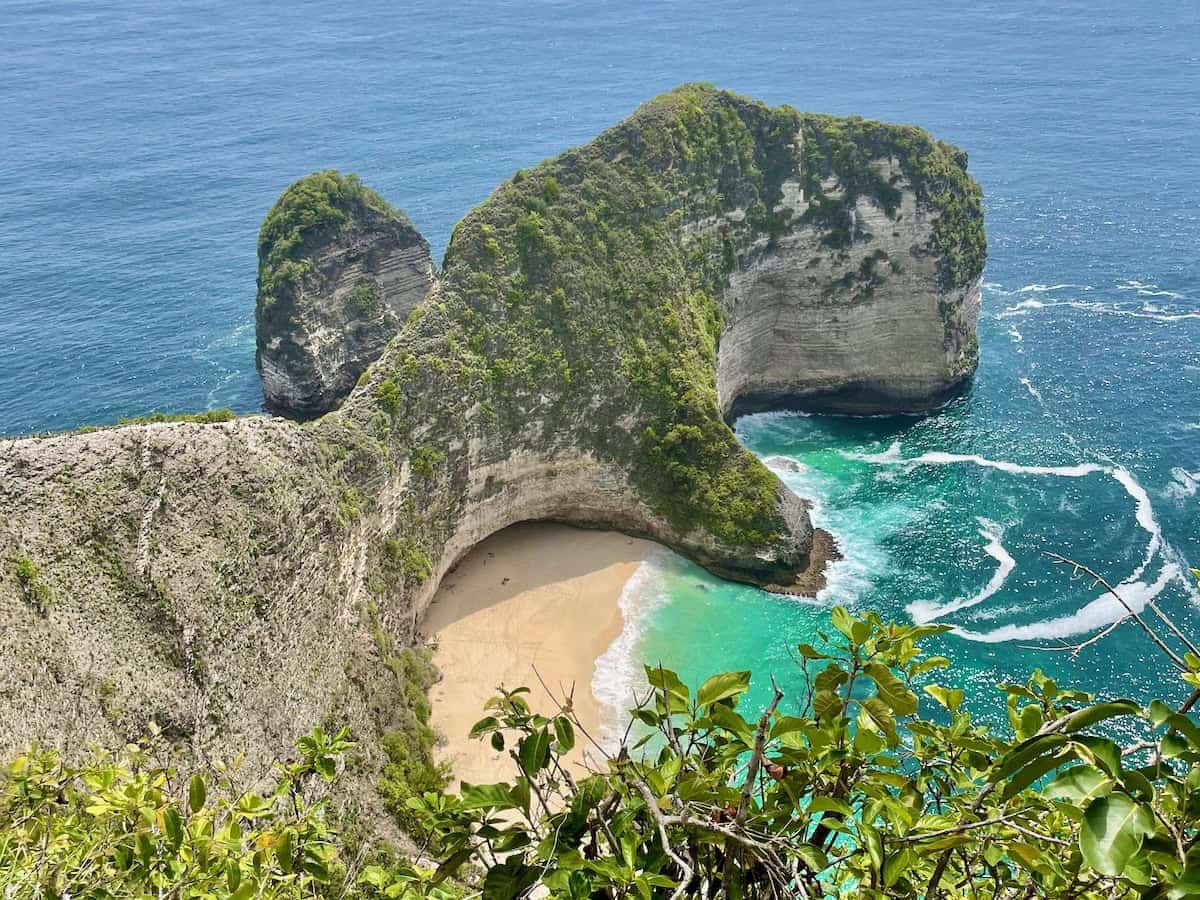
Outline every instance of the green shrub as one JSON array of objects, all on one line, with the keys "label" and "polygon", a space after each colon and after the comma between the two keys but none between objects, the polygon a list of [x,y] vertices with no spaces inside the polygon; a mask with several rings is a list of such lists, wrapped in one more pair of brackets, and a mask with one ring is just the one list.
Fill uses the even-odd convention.
[{"label": "green shrub", "polygon": [[42,578],[40,567],[28,556],[22,555],[15,560],[14,573],[20,586],[25,599],[39,615],[46,616],[53,602],[53,595],[49,587]]},{"label": "green shrub", "polygon": [[381,382],[376,390],[376,395],[379,405],[392,416],[396,415],[399,410],[402,395],[398,384],[393,379],[389,378]]},{"label": "green shrub", "polygon": [[348,884],[354,891],[356,876],[339,857],[335,836],[324,816],[325,802],[311,799],[318,785],[335,781],[341,756],[352,746],[345,731],[332,736],[316,729],[298,744],[299,760],[276,768],[274,779],[263,786],[236,783],[237,771],[187,773],[154,764],[146,746],[131,745],[119,754],[98,752],[76,766],[53,750],[33,748],[15,758],[4,772],[0,804],[3,838],[0,842],[0,878],[8,898],[89,897],[154,899],[167,896],[300,898],[322,895]]},{"label": "green shrub", "polygon": [[1064,689],[1039,671],[1021,684],[1001,684],[1013,733],[1000,734],[976,723],[963,707],[964,691],[934,680],[950,661],[923,653],[922,644],[948,627],[885,624],[875,615],[856,617],[840,606],[832,611],[832,635],[795,649],[806,687],[789,700],[776,685],[766,710],[746,710],[750,671],[716,674],[692,691],[667,669],[646,666],[650,695],[631,712],[639,728],[617,748],[589,747],[602,761],[587,774],[572,776],[562,757],[586,739],[568,697],[547,716],[532,711],[525,688],[501,691],[471,734],[514,757],[514,780],[492,785],[468,785],[451,801],[428,794],[412,805],[439,839],[448,870],[472,861],[484,869],[483,896],[529,896],[538,889],[553,897],[736,898],[816,897],[895,898],[1073,898],[1196,897],[1200,886],[1200,729],[1189,712],[1200,696],[1200,654],[1173,655],[1192,694],[1180,708],[1117,699],[1098,703],[1090,694]]},{"label": "green shrub", "polygon": [[415,813],[410,803],[429,793],[439,793],[451,782],[448,766],[434,762],[432,750],[437,736],[429,725],[430,709],[427,692],[438,679],[430,651],[424,648],[406,648],[397,654],[387,656],[384,661],[394,677],[395,700],[390,711],[393,725],[382,735],[381,744],[388,760],[379,783],[379,789],[387,808],[403,828],[411,834],[424,837],[430,836],[420,816]]},{"label": "green shrub", "polygon": [[372,280],[363,280],[356,284],[349,293],[347,300],[349,306],[360,314],[369,315],[379,312],[383,305],[383,295],[378,283]]},{"label": "green shrub", "polygon": [[118,425],[147,424],[181,422],[204,424],[211,424],[227,422],[236,418],[236,414],[230,408],[216,408],[197,413],[166,413],[155,411],[148,414],[136,417],[118,418]]},{"label": "green shrub", "polygon": [[432,477],[437,468],[445,459],[445,453],[429,445],[423,445],[415,450],[410,457],[410,462],[413,472],[424,478]]}]

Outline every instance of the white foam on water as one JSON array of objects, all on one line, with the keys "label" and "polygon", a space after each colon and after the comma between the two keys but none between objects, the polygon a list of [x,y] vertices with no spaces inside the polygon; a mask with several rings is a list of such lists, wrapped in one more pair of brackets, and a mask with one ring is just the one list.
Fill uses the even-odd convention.
[{"label": "white foam on water", "polygon": [[[1182,430],[1187,431],[1200,431],[1200,423],[1186,423],[1181,426]],[[1195,368],[1193,367],[1184,367],[1187,368]]]},{"label": "white foam on water", "polygon": [[1015,344],[1023,343],[1024,339],[1022,333],[1013,325],[1008,326],[1008,334]]},{"label": "white foam on water", "polygon": [[[1072,477],[1081,477],[1096,473],[1110,473],[1108,468],[1092,463],[1082,463],[1070,466],[1049,466],[1025,465],[999,460],[993,460],[974,454],[956,454],[937,451],[931,451],[909,460],[897,459],[887,461],[910,466],[927,464],[938,465],[961,463],[970,463],[981,467],[999,470],[1011,474],[1021,474]],[[885,462],[882,459],[868,461]]]},{"label": "white foam on water", "polygon": [[1044,302],[1036,299],[1026,299],[997,313],[996,318],[1001,319],[1024,315],[1037,310],[1066,308],[1096,314],[1151,320],[1165,323],[1169,323],[1200,318],[1200,312],[1181,312],[1149,311],[1146,304],[1138,309],[1130,309],[1112,304],[1094,301],[1066,300]]},{"label": "white foam on water", "polygon": [[1015,293],[1019,294],[1030,293],[1043,293],[1070,288],[1082,288],[1085,286],[1071,283],[1064,283],[1049,285],[1033,283],[1018,289]]},{"label": "white foam on water", "polygon": [[895,464],[904,462],[901,453],[901,446],[899,441],[894,441],[887,450],[876,454],[867,454],[844,452],[843,455],[856,460],[876,464]]},{"label": "white foam on water", "polygon": [[618,745],[628,722],[628,709],[633,706],[635,693],[644,683],[644,674],[640,664],[638,646],[644,634],[649,616],[669,599],[661,577],[669,564],[666,553],[652,555],[642,563],[626,583],[618,600],[623,620],[622,632],[595,662],[590,690],[601,706],[601,733],[597,739],[607,750],[614,750]]},{"label": "white foam on water", "polygon": [[1031,396],[1040,403],[1044,402],[1040,391],[1036,388],[1028,377],[1021,377],[1019,380],[1022,385],[1026,387]]},{"label": "white foam on water", "polygon": [[1160,527],[1155,518],[1149,494],[1125,467],[1117,466],[1108,473],[1123,486],[1127,492],[1135,501],[1136,506],[1135,517],[1137,522],[1150,536],[1143,562],[1128,578],[1125,583],[1134,582],[1141,578],[1154,556],[1162,546],[1162,535]]},{"label": "white foam on water", "polygon": [[979,533],[987,542],[983,550],[997,561],[997,568],[989,582],[972,597],[958,598],[942,605],[931,601],[913,601],[906,608],[915,623],[925,624],[949,614],[981,604],[999,591],[1016,567],[1016,561],[1008,552],[1001,542],[1005,530],[1002,525],[983,518],[976,519],[982,527]]},{"label": "white foam on water", "polygon": [[1180,578],[1182,572],[1176,564],[1166,564],[1154,584],[1142,582],[1124,583],[1115,588],[1123,603],[1107,592],[1071,614],[1026,625],[1010,625],[984,632],[955,628],[954,633],[969,640],[985,643],[1063,639],[1097,631],[1128,615],[1127,606],[1138,614],[1174,579]]},{"label": "white foam on water", "polygon": [[[907,467],[968,463],[1017,475],[1055,476],[1076,478],[1094,474],[1104,474],[1114,479],[1134,501],[1136,522],[1149,536],[1144,557],[1139,566],[1115,588],[1131,607],[1138,610],[1157,595],[1173,577],[1178,577],[1182,570],[1177,554],[1165,545],[1148,492],[1125,467],[1084,463],[1068,466],[1023,465],[1001,460],[992,460],[978,455],[930,452],[904,460],[896,443],[883,454],[845,454],[853,458],[882,465],[899,465]],[[1106,593],[1074,614],[1027,626],[1009,626],[985,633],[955,629],[965,637],[986,642],[1066,636],[1109,624],[1123,615],[1123,609],[1115,598]],[[939,608],[936,604],[920,603],[910,605],[909,610],[916,621],[926,621],[978,604],[979,599],[954,600]],[[1154,558],[1161,551],[1164,558],[1163,570],[1156,582],[1150,585],[1141,580]],[[1181,578],[1185,588],[1200,603],[1200,589]],[[1000,559],[990,545],[986,550],[995,558]]]},{"label": "white foam on water", "polygon": [[1200,472],[1190,473],[1181,467],[1175,467],[1171,469],[1172,481],[1163,492],[1164,497],[1177,501],[1183,501],[1195,495],[1200,488]]},{"label": "white foam on water", "polygon": [[1047,304],[1035,299],[1026,299],[1021,301],[1013,306],[1007,308],[996,314],[996,318],[1008,318],[1017,315],[1022,315],[1031,310],[1038,310],[1046,308]]}]

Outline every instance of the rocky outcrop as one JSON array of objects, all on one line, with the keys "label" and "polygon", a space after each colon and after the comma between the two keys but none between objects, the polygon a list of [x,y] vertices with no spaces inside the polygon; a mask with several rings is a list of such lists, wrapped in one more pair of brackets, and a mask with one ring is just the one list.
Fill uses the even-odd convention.
[{"label": "rocky outcrop", "polygon": [[277,414],[299,419],[313,418],[337,407],[432,286],[435,275],[428,244],[407,218],[353,178],[330,171],[307,177],[286,189],[263,225],[259,248],[259,288],[256,309],[257,361],[266,407]]},{"label": "rocky outcrop", "polygon": [[[869,195],[845,203],[846,227],[855,238],[845,246],[830,246],[827,233],[818,227],[798,228],[773,240],[763,237],[745,253],[724,294],[730,318],[719,347],[718,384],[722,408],[727,418],[768,409],[795,408],[810,411],[867,414],[923,411],[940,405],[960,391],[976,368],[978,353],[976,330],[980,307],[981,276],[946,279],[934,228],[942,211],[922,198],[899,160],[890,155],[871,162],[898,193],[898,202],[890,211]],[[787,183],[777,209],[802,222],[815,201],[797,180]],[[845,188],[835,176],[821,184],[819,196],[845,202]]]},{"label": "rocky outcrop", "polygon": [[[362,739],[364,779],[382,765],[376,743],[398,676],[386,648],[411,641],[438,579],[477,541],[514,522],[544,518],[650,536],[727,577],[799,593],[817,590],[830,541],[812,526],[804,503],[737,442],[723,418],[742,407],[808,401],[857,410],[924,408],[961,383],[975,365],[974,322],[984,250],[979,195],[960,153],[917,129],[799,114],[696,85],[660,97],[590,143],[514,176],[457,225],[438,280],[338,409],[309,424],[250,416],[227,423],[146,425],[0,444],[0,617],[0,750],[37,737],[52,742],[117,741],[138,735],[149,719],[168,724],[171,738],[209,752],[245,750],[252,761],[267,761],[315,721],[348,721]],[[364,189],[323,173],[293,186],[263,226],[259,293],[282,305],[306,296],[336,297],[367,271],[342,262],[360,234],[377,234],[345,200]],[[368,270],[382,284],[398,251],[387,251]],[[277,322],[260,316],[269,345]]]}]

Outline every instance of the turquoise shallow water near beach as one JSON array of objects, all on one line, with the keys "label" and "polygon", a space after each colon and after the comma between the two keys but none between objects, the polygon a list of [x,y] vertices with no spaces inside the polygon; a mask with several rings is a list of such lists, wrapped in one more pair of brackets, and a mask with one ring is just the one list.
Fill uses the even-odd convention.
[{"label": "turquoise shallow water near beach", "polygon": [[1130,601],[1156,600],[1184,621],[1195,623],[1197,595],[1182,574],[1200,558],[1200,12],[1193,4],[1080,2],[880,3],[478,2],[423,4],[243,3],[0,2],[0,434],[68,428],[158,409],[177,411],[227,405],[248,413],[262,404],[253,359],[255,236],[262,217],[286,182],[322,166],[354,171],[409,213],[440,255],[454,222],[514,170],[591,137],[655,93],[697,78],[809,110],[915,122],[970,151],[972,171],[984,186],[991,248],[980,333],[983,360],[972,393],[933,417],[861,420],[769,415],[741,421],[742,439],[780,469],[846,551],[819,603],[805,604],[718,582],[677,559],[649,566],[627,599],[633,625],[604,670],[617,687],[639,654],[678,667],[691,678],[729,667],[790,675],[789,648],[811,634],[834,601],[900,618],[945,618],[963,632],[939,639],[979,709],[989,708],[990,683],[1041,664],[1084,686],[1143,697],[1164,690],[1161,668],[1144,640],[1127,628],[1078,660],[1023,647],[1075,636],[1111,620],[1113,608],[1040,555],[1046,548],[1074,556],[1121,582]]}]

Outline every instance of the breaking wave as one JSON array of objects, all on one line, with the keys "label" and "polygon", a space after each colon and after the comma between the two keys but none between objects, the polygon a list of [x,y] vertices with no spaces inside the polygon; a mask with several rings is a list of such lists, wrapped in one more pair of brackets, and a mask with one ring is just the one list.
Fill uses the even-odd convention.
[{"label": "breaking wave", "polygon": [[941,604],[929,601],[914,601],[905,608],[917,624],[925,624],[946,615],[981,604],[999,591],[1016,567],[1016,560],[1010,555],[1001,542],[1004,531],[1003,526],[982,517],[978,521],[982,527],[979,533],[987,542],[983,549],[998,562],[997,569],[987,584],[972,597],[956,599],[947,603]]},{"label": "breaking wave", "polygon": [[[1115,480],[1134,502],[1136,524],[1149,536],[1142,561],[1132,573],[1116,586],[1116,591],[1129,607],[1138,611],[1157,596],[1172,581],[1178,579],[1196,597],[1196,591],[1183,577],[1183,570],[1175,553],[1166,547],[1148,492],[1125,467],[1086,463],[1062,466],[1025,465],[971,454],[928,452],[912,458],[903,458],[899,442],[895,442],[886,450],[877,454],[843,453],[846,457],[877,465],[902,466],[909,469],[923,465],[969,464],[1017,475],[1077,478],[1100,474]],[[956,627],[954,632],[966,639],[989,643],[1016,640],[1049,640],[1084,633],[1113,623],[1127,614],[1120,601],[1106,593],[1072,614],[1025,625],[1010,625],[983,632]],[[1016,567],[1016,562],[1001,543],[1003,528],[981,518],[982,535],[988,542],[983,550],[999,562],[997,569],[987,584],[975,595],[940,604],[929,601],[917,601],[906,607],[915,622],[924,623],[979,605],[997,593]],[[1156,556],[1162,556],[1162,567],[1155,582],[1149,583],[1142,579]],[[1177,475],[1174,484],[1186,491],[1185,483]]]},{"label": "breaking wave", "polygon": [[595,661],[591,686],[592,693],[601,706],[601,733],[597,739],[607,750],[618,746],[628,722],[628,709],[633,706],[635,690],[645,682],[637,650],[650,615],[670,599],[661,577],[668,563],[665,552],[644,560],[626,583],[619,598],[623,624],[621,632],[609,647]]}]

